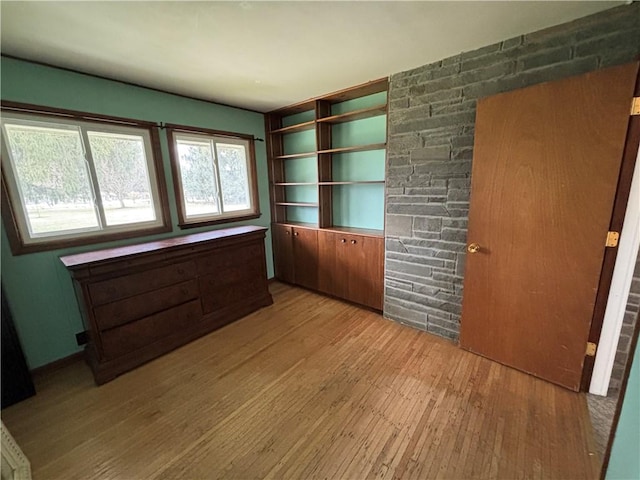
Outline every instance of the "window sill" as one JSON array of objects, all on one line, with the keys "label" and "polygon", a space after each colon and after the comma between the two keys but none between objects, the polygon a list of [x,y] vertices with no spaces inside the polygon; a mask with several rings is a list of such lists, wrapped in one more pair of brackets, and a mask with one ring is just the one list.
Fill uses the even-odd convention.
[{"label": "window sill", "polygon": [[95,235],[64,239],[59,239],[47,242],[37,243],[24,243],[19,239],[12,239],[10,235],[9,241],[13,255],[20,255],[46,251],[58,250],[73,247],[95,245],[113,241],[145,237],[157,234],[171,232],[171,226],[167,225],[144,229],[123,232],[107,233],[100,233]]},{"label": "window sill", "polygon": [[179,223],[178,226],[181,229],[187,229],[231,223],[239,221],[256,219],[262,217],[260,212],[250,214],[238,216],[231,216],[214,219],[206,220],[197,220],[186,222]]}]

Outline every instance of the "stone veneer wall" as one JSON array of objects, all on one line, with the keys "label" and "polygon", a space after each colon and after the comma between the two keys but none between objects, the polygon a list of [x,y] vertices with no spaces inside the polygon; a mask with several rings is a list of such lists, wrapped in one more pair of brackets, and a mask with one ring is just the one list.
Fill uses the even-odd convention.
[{"label": "stone veneer wall", "polygon": [[390,76],[386,187],[385,316],[389,318],[457,341],[459,332],[473,149],[476,100],[483,97],[631,61],[640,56],[640,4],[633,3],[537,32],[520,36],[395,75]]},{"label": "stone veneer wall", "polygon": [[609,387],[610,392],[617,393],[621,385],[623,374],[629,357],[632,335],[639,316],[640,306],[640,252],[635,267],[631,287],[623,320],[623,324],[619,338],[615,360]]}]

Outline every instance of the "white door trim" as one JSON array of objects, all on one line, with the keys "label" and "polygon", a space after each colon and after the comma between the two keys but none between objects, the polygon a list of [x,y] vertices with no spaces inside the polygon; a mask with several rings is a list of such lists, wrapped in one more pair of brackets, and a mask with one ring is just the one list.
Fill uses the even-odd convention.
[{"label": "white door trim", "polygon": [[631,285],[634,269],[640,246],[640,151],[639,148],[636,162],[629,199],[620,238],[610,291],[607,302],[600,339],[597,350],[594,368],[590,385],[589,392],[606,397],[613,368],[618,343]]}]

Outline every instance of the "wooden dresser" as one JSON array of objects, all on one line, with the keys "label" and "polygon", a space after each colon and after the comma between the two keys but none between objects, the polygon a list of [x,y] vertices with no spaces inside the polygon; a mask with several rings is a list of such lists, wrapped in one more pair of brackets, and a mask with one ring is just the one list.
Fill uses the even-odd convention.
[{"label": "wooden dresser", "polygon": [[118,375],[272,303],[267,284],[264,242],[266,227],[244,226],[195,234],[158,241],[61,257],[61,261],[71,272],[89,339],[85,350],[97,384],[105,383]]}]

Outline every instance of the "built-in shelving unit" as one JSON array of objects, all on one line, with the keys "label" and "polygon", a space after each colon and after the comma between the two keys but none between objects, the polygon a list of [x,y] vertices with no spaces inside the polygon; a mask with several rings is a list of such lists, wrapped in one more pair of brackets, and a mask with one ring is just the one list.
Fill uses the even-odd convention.
[{"label": "built-in shelving unit", "polygon": [[277,224],[313,226],[314,228],[382,236],[384,228],[384,177],[388,80],[385,78],[277,110],[266,114],[272,211],[273,222]]},{"label": "built-in shelving unit", "polygon": [[275,276],[280,280],[315,290],[378,310],[382,310],[384,275],[384,207],[387,99],[388,80],[382,79],[274,111],[266,114],[266,122],[272,216],[272,232]]}]

